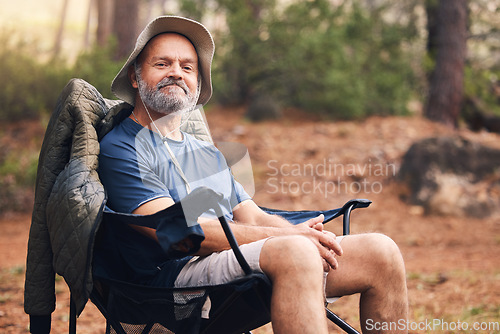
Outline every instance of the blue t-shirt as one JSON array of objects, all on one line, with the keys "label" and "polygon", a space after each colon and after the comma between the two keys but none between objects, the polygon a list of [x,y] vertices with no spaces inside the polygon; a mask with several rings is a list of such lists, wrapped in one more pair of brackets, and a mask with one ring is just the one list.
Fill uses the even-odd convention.
[{"label": "blue t-shirt", "polygon": [[[148,201],[162,197],[168,197],[178,202],[187,195],[186,183],[170,156],[169,152],[159,135],[127,118],[119,124],[103,138],[100,144],[99,169],[100,177],[108,196],[107,206],[115,211],[129,213]],[[222,210],[227,219],[232,219],[232,209],[239,203],[250,198],[241,185],[234,179],[223,155],[210,143],[201,141],[186,133],[182,133],[183,137],[182,141],[167,140],[168,145],[173,153],[191,189],[206,186],[224,195]],[[169,270],[169,280],[163,284],[171,285],[181,268],[190,259],[170,260],[160,263],[161,256],[152,253],[161,250],[139,237],[129,241],[123,240],[128,245],[115,245],[121,248],[119,257],[126,262],[128,280],[146,282],[154,278],[158,271]]]},{"label": "blue t-shirt", "polygon": [[[169,197],[178,202],[187,195],[185,183],[175,166],[166,148],[159,135],[143,127],[132,120],[127,118],[102,139],[99,160],[99,173],[108,195],[108,206],[115,211],[130,213],[142,204],[159,197]],[[222,154],[210,143],[198,140],[183,132],[183,141],[166,140],[192,189],[202,186],[208,187],[224,195],[223,207],[228,218],[232,218],[231,212],[233,207],[242,201],[250,198],[241,185],[235,181]]]}]

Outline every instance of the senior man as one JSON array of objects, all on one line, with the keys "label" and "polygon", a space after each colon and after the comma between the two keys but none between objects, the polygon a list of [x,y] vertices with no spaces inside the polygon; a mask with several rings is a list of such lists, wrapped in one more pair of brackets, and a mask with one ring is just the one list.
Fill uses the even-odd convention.
[{"label": "senior man", "polygon": [[[272,283],[271,315],[273,330],[277,333],[328,333],[323,298],[360,293],[360,318],[363,331],[368,333],[367,322],[396,322],[407,319],[407,294],[404,264],[399,249],[390,238],[379,234],[364,234],[340,237],[323,230],[322,215],[294,226],[280,217],[267,214],[258,207],[226,168],[204,172],[200,166],[220,166],[224,156],[212,145],[198,140],[180,130],[183,114],[208,101],[212,93],[210,72],[214,48],[212,37],[204,26],[192,20],[174,16],[163,16],[152,21],[139,36],[134,50],[112,84],[114,95],[134,106],[130,115],[102,139],[99,172],[108,195],[108,204],[113,210],[138,214],[151,214],[170,206],[179,201],[193,188],[202,185],[207,186],[224,195],[224,212],[231,221],[231,227],[242,250],[253,270],[261,271],[269,277]],[[236,261],[218,221],[209,217],[200,217],[199,223],[205,235],[197,256],[157,263],[148,260],[148,253],[141,264],[142,268],[135,270],[133,264],[127,266],[130,280],[152,285],[181,287],[223,283],[244,274]],[[158,241],[154,230],[144,227],[136,227],[136,233]]]}]

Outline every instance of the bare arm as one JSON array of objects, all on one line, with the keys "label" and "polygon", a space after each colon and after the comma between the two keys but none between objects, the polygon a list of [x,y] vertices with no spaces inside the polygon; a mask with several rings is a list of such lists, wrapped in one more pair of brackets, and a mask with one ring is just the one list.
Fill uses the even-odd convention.
[{"label": "bare arm", "polygon": [[[247,200],[237,205],[233,213],[235,224],[231,224],[231,228],[236,235],[242,234],[237,239],[240,244],[244,244],[272,236],[278,235],[279,231],[275,228],[291,227],[290,223],[281,217],[270,215],[261,210],[252,200]],[[229,245],[218,220],[212,220],[200,217],[199,222],[206,236],[206,241],[214,246],[207,247],[208,253],[225,249],[229,249]],[[166,197],[162,197],[147,202],[142,205],[133,211],[134,214],[149,215],[164,209],[174,204],[173,199]],[[133,226],[133,228],[150,237],[157,240],[155,229],[145,227]],[[264,227],[275,227],[272,229],[261,229]],[[236,225],[244,225],[245,228],[236,227]],[[240,229],[247,233],[239,233]],[[213,237],[214,241],[210,242]]]},{"label": "bare arm", "polygon": [[[144,215],[150,215],[160,211],[175,204],[175,203],[171,198],[167,197],[161,197],[156,199],[149,201],[143,204],[136,209],[132,212],[133,214]],[[156,234],[156,230],[152,228],[134,225],[131,225],[132,228],[145,235],[153,239],[157,242],[159,242]]]},{"label": "bare arm", "polygon": [[[323,230],[323,224],[324,217],[321,215],[297,225],[293,225],[281,217],[268,214],[261,209],[251,200],[247,200],[235,207],[233,213],[234,221],[230,226],[239,244],[244,244],[270,237],[276,236],[295,235],[301,235],[310,239],[317,247],[320,254],[324,260],[325,271],[339,266],[334,254],[342,255],[342,250],[333,233]],[[229,245],[220,225],[217,221],[199,221],[204,231],[206,238],[200,251],[200,255],[209,254],[213,252],[222,250],[229,249]]]},{"label": "bare arm", "polygon": [[297,225],[293,225],[281,217],[276,215],[272,215],[268,214],[261,209],[253,201],[249,200],[241,203],[235,208],[233,214],[237,225],[243,224],[251,228],[256,227],[261,233],[271,233],[267,236],[297,235],[301,235],[309,238],[317,247],[324,261],[325,272],[331,267],[335,269],[338,265],[335,255],[342,255],[342,250],[339,244],[336,240],[336,236],[332,233],[323,229],[323,225],[324,215],[316,217]]},{"label": "bare arm", "polygon": [[[311,239],[315,244],[326,263],[333,268],[337,268],[337,262],[333,254],[341,255],[342,251],[333,233],[323,231],[323,216],[316,217],[298,225],[293,225],[279,216],[271,215],[264,212],[250,199],[239,204],[235,209],[233,213],[235,222],[230,223],[231,229],[239,244],[245,244],[266,238],[275,236],[294,235],[302,235]],[[200,217],[199,222],[205,235],[205,239],[202,243],[197,255],[206,255],[231,248],[229,244],[220,224],[217,220],[212,220]],[[156,199],[148,202],[136,209],[133,213],[145,215],[155,213],[174,204],[173,200],[165,197]],[[135,229],[157,241],[156,232],[154,229],[136,226]]]},{"label": "bare arm", "polygon": [[291,225],[288,221],[279,216],[275,215],[271,215],[265,212],[260,208],[256,204],[253,200],[247,200],[240,203],[234,208],[233,213],[235,223],[240,223],[246,225],[276,227],[290,227]]}]

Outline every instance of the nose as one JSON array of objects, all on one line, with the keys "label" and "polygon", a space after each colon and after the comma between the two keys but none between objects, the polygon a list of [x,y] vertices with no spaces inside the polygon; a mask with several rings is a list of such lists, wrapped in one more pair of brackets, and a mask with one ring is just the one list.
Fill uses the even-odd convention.
[{"label": "nose", "polygon": [[174,62],[169,68],[169,70],[167,74],[168,77],[173,79],[178,80],[183,78],[182,73],[182,69],[179,63],[178,62]]}]

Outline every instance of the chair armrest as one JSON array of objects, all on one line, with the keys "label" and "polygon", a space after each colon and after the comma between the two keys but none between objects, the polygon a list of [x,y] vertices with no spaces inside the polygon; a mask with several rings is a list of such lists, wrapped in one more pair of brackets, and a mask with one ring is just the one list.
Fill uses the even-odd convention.
[{"label": "chair armrest", "polygon": [[345,203],[343,207],[339,210],[339,215],[343,213],[343,235],[349,235],[350,233],[350,214],[353,209],[360,208],[367,208],[372,202],[372,201],[365,199],[354,199]]},{"label": "chair armrest", "polygon": [[352,209],[361,208],[365,208],[369,206],[372,202],[371,200],[365,199],[352,199],[345,203],[341,209],[339,211],[339,215],[343,214],[351,208]]},{"label": "chair armrest", "polygon": [[350,217],[350,213],[353,209],[360,208],[367,208],[372,202],[366,199],[354,199],[347,202],[340,208],[327,210],[313,211],[309,210],[295,211],[288,211],[261,207],[261,209],[270,214],[278,215],[289,221],[291,223],[295,225],[322,214],[324,215],[325,219],[323,223],[327,223],[334,219],[335,219],[342,215],[344,216],[344,235],[349,234]]}]

